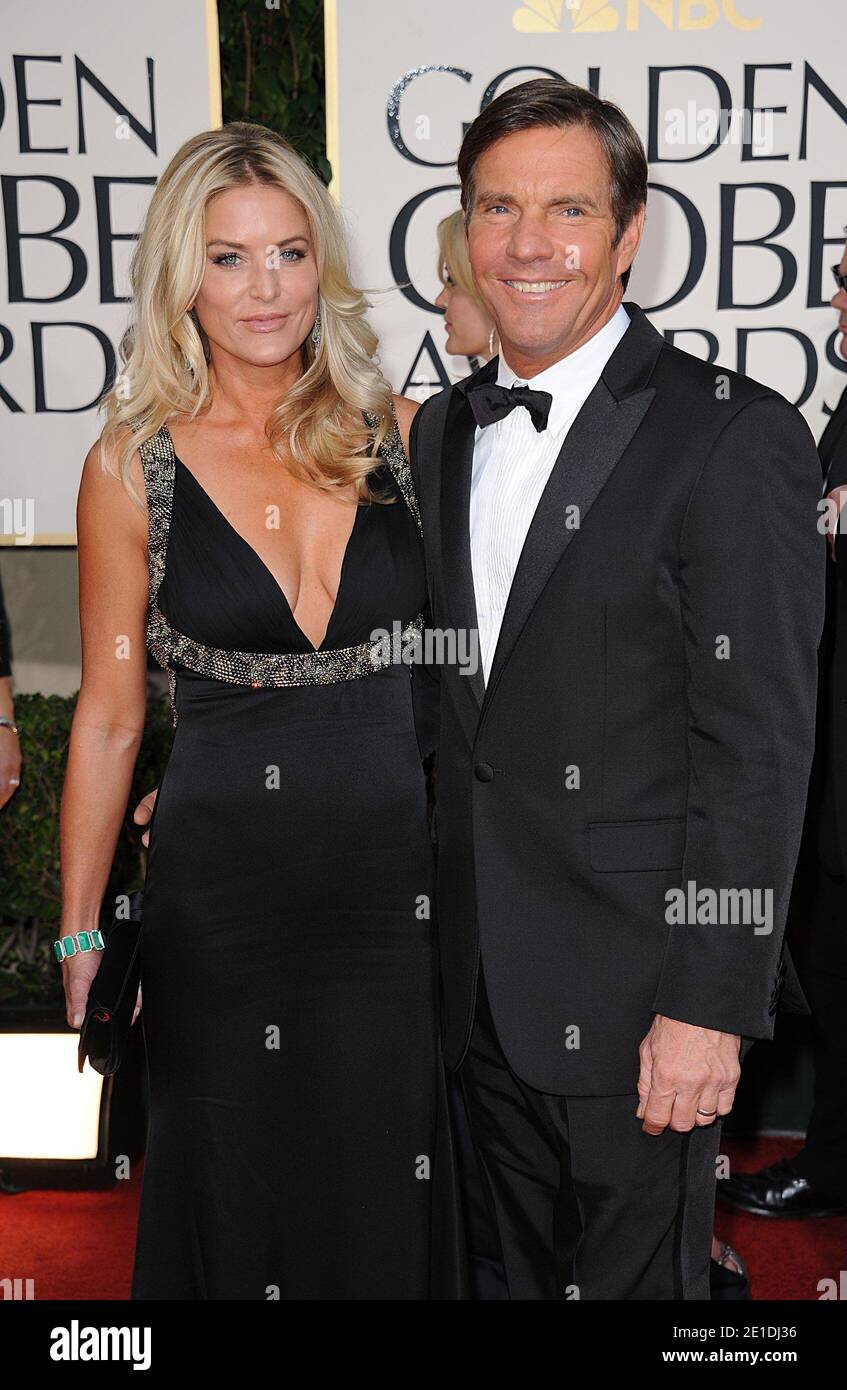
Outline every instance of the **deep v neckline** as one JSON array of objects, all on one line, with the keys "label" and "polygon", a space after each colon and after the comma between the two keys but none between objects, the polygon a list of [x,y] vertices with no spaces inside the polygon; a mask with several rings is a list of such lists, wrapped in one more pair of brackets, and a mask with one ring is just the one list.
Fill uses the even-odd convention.
[{"label": "deep v neckline", "polygon": [[324,650],[339,607],[348,559],[364,505],[360,503],[356,506],[353,523],[345,547],[339,572],[335,600],[332,606],[324,634],[319,644],[315,646],[297,622],[293,609],[283,587],[256,549],[237,529],[177,453],[169,427],[165,423],[162,427],[166,435],[173,460],[191,479],[208,504],[240,544],[253,558],[272,585],[290,621],[311,652],[316,653]]}]

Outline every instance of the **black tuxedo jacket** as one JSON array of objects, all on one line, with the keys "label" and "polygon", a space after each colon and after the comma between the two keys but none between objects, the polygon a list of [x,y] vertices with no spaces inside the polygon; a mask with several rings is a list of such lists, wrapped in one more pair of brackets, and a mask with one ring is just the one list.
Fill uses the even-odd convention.
[{"label": "black tuxedo jacket", "polygon": [[[813,748],[818,647],[824,610],[824,556],[817,527],[822,475],[814,442],[800,414],[778,393],[668,346],[636,304],[625,304],[632,322],[567,435],[530,527],[510,593],[489,680],[443,664],[437,768],[438,916],[447,1063],[458,1067],[470,1040],[480,951],[499,1040],[514,1072],[532,1086],[558,1095],[634,1092],[640,1046],[655,1013],[755,1038],[772,1036],[788,895],[798,851]],[[469,384],[496,378],[495,358],[463,381],[426,401],[414,417],[410,454],[422,516],[433,626],[446,630],[477,627],[467,524],[475,423],[466,394]],[[666,891],[691,883],[698,889],[773,890],[772,931],[756,933],[754,923],[668,925]]]}]

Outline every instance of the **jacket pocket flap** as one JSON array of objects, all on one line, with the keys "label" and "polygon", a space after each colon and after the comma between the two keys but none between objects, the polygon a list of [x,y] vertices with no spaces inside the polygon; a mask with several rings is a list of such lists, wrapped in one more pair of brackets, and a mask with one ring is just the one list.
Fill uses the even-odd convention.
[{"label": "jacket pocket flap", "polygon": [[627,871],[655,871],[682,868],[686,836],[686,819],[680,818],[643,821],[609,822],[589,824],[589,856],[592,869],[602,872]]}]

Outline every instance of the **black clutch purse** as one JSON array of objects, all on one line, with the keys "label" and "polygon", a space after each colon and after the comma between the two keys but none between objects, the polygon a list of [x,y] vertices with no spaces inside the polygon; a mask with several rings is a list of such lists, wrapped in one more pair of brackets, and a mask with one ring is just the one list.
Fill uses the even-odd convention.
[{"label": "black clutch purse", "polygon": [[140,952],[143,891],[137,890],[129,895],[130,913],[128,918],[114,918],[106,933],[101,962],[90,987],[78,1048],[78,1071],[83,1072],[86,1056],[93,1070],[107,1077],[118,1069],[126,1050],[141,975],[141,956]]}]

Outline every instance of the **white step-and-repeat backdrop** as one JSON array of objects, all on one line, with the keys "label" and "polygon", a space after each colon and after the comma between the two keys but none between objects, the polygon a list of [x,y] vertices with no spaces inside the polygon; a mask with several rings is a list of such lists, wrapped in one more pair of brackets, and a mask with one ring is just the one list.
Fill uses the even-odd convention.
[{"label": "white step-and-repeat backdrop", "polygon": [[[679,346],[771,384],[800,405],[818,435],[847,381],[844,361],[836,354],[831,265],[840,259],[847,221],[847,53],[841,0],[525,0],[325,0],[328,152],[349,229],[355,278],[369,292],[386,372],[396,388],[420,399],[468,372],[468,362],[444,354],[443,316],[436,308],[436,223],[459,205],[455,160],[464,129],[500,90],[537,75],[561,75],[599,91],[625,108],[646,142],[651,182],[646,234],[628,292]],[[0,541],[10,544],[73,544],[75,502],[82,460],[99,430],[95,406],[128,318],[126,273],[133,240],[157,176],[185,137],[221,122],[215,0],[93,0],[14,5],[5,0],[0,61],[0,165],[3,205],[0,258]]]},{"label": "white step-and-repeat backdrop", "polygon": [[419,398],[468,372],[468,360],[445,357],[443,317],[432,304],[441,286],[436,275],[436,224],[459,205],[455,160],[463,132],[485,104],[505,88],[537,76],[555,75],[589,87],[622,106],[639,130],[648,153],[651,183],[645,236],[627,292],[679,346],[772,385],[800,406],[818,436],[846,383],[847,363],[834,352],[836,316],[828,302],[836,290],[830,267],[841,259],[847,221],[847,9],[845,0],[528,0],[429,0],[424,5],[389,0],[327,0],[329,154],[355,247],[354,266],[360,283],[377,291],[408,280],[409,287],[371,296],[387,372],[397,389]]},{"label": "white step-and-repeat backdrop", "polygon": [[83,460],[103,425],[95,405],[114,370],[117,348],[128,321],[128,266],[134,240],[157,178],[181,143],[195,132],[221,124],[218,27],[215,0],[35,0],[30,4],[0,0],[0,181],[3,215],[0,224],[0,544],[74,544],[76,499]]}]

